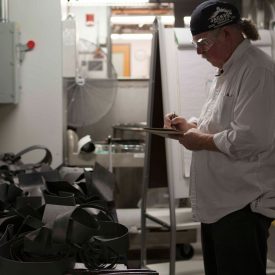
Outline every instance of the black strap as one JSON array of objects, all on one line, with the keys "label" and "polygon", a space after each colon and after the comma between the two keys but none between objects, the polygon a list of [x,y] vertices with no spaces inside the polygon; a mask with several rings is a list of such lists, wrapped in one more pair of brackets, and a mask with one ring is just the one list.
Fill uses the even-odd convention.
[{"label": "black strap", "polygon": [[[82,262],[89,270],[100,271],[105,268],[111,272],[118,262],[126,264],[126,257],[129,246],[128,229],[124,225],[117,223],[117,219],[112,195],[115,182],[113,174],[97,164],[94,173],[83,173],[77,177],[78,182],[67,182],[61,178],[57,171],[45,170],[43,165],[50,165],[52,160],[51,152],[43,146],[35,145],[23,150],[16,155],[12,154],[0,155],[0,179],[0,275],[30,274],[49,275],[60,275],[73,268],[76,259]],[[45,150],[46,154],[41,161],[33,164],[23,164],[21,158],[24,154],[37,149]],[[41,206],[43,200],[46,205]]]},{"label": "black strap", "polygon": [[77,269],[75,269],[64,275],[101,275],[105,274],[112,275],[129,275],[133,274],[138,275],[158,275],[159,273],[153,270],[147,269],[134,269],[118,270],[114,269],[96,270],[90,271],[92,270]]},{"label": "black strap", "polygon": [[11,252],[12,248],[13,241],[11,241],[6,243],[0,247],[0,275],[20,275],[18,274],[26,275],[32,274],[47,275],[60,275],[65,273],[69,270],[74,268],[75,262],[75,257],[60,257],[57,259],[48,259],[48,261],[38,261],[40,262],[32,261],[22,263],[22,261],[15,260]]},{"label": "black strap", "polygon": [[40,145],[34,145],[29,147],[25,149],[24,149],[16,154],[14,156],[11,162],[14,163],[20,160],[23,155],[32,151],[37,150],[43,150],[45,151],[45,155],[42,160],[34,164],[31,164],[32,166],[39,167],[43,164],[51,165],[52,161],[52,155],[49,149],[44,146]]}]

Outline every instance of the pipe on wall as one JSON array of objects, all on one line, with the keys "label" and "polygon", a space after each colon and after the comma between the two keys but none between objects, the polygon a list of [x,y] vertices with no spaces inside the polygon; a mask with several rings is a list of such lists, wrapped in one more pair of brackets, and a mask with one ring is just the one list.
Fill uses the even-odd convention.
[{"label": "pipe on wall", "polygon": [[7,22],[9,21],[8,4],[8,0],[0,0],[0,22],[5,23],[3,22]]},{"label": "pipe on wall", "polygon": [[275,1],[273,0],[268,0],[269,5],[270,9],[271,16],[270,21],[270,29],[274,29],[275,17]]},{"label": "pipe on wall", "polygon": [[275,15],[275,0],[244,0],[242,1],[243,5],[243,17],[250,18],[256,24],[257,28],[262,29],[270,29],[270,28],[274,29]]}]

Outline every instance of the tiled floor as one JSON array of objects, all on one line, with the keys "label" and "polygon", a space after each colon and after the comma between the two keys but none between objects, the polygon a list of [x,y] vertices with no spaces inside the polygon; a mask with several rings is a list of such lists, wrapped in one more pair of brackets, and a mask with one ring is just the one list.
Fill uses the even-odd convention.
[{"label": "tiled floor", "polygon": [[[191,259],[182,261],[177,261],[176,264],[176,275],[204,275],[203,261],[202,257],[201,246],[199,242],[197,243],[191,244],[194,249],[194,255]],[[149,268],[155,270],[159,272],[159,275],[169,275],[169,262],[163,262],[161,263],[157,263],[148,265]]]},{"label": "tiled floor", "polygon": [[[191,245],[193,246],[195,252],[193,257],[189,260],[181,261],[177,261],[176,264],[176,275],[204,275],[203,261],[202,256],[200,243],[196,243]],[[161,262],[163,263],[159,263],[149,264],[148,267],[159,272],[159,275],[169,275],[169,262]],[[267,265],[267,274],[270,275],[275,275],[275,263],[268,260]]]},{"label": "tiled floor", "polygon": [[[176,275],[204,275],[203,267],[203,263],[201,259],[195,256],[195,257],[190,260],[186,261],[177,262],[176,265]],[[158,264],[148,265],[149,269],[155,270],[159,272],[159,275],[169,275],[169,263],[162,263]],[[275,263],[268,262],[267,274],[271,275],[275,275]]]},{"label": "tiled floor", "polygon": [[[204,275],[202,258],[195,256],[190,260],[176,262],[176,275]],[[169,263],[162,263],[158,264],[148,265],[149,268],[155,270],[159,272],[159,275],[168,275],[169,273]]]},{"label": "tiled floor", "polygon": [[[198,228],[197,237],[197,242],[192,245],[194,249],[194,255],[191,259],[182,261],[178,261],[176,264],[176,275],[204,275],[203,261],[200,240],[200,234]],[[169,262],[167,262],[169,258],[169,251],[163,252],[163,250],[157,250],[151,254],[148,260],[149,264],[148,267],[159,272],[159,275],[169,275]],[[131,229],[134,225],[138,227],[141,221],[137,220],[138,215],[136,213],[135,215],[130,212],[124,211],[123,213],[118,212],[118,216],[122,220],[120,221]],[[274,260],[272,261],[274,262],[268,261],[267,266],[267,275],[275,275],[275,247],[273,246],[275,238],[275,223],[271,232],[270,240],[269,244],[272,243],[272,247],[269,247],[269,251],[273,250],[269,258]],[[139,268],[139,263],[140,255],[138,255],[139,249],[137,254],[131,255],[133,256],[130,260],[132,266],[129,267],[133,268]]]}]

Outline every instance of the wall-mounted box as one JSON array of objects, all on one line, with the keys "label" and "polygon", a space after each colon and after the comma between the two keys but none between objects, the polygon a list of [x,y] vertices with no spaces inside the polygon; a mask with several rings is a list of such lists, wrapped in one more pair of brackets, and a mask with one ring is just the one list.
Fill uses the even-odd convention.
[{"label": "wall-mounted box", "polygon": [[18,25],[13,22],[9,22],[5,23],[0,23],[0,77],[0,103],[11,103],[15,104],[19,102],[20,88],[20,79],[19,75],[20,71],[20,42],[19,38],[20,34]]}]

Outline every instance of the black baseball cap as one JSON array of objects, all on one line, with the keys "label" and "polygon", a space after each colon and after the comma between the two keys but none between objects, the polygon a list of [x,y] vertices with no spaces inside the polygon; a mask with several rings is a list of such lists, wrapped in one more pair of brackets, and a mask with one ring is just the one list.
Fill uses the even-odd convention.
[{"label": "black baseball cap", "polygon": [[227,2],[214,0],[210,0],[202,3],[196,7],[192,13],[191,18],[190,26],[191,32],[193,36],[198,34],[219,28],[224,26],[241,22],[240,14],[237,8],[233,5]]}]

